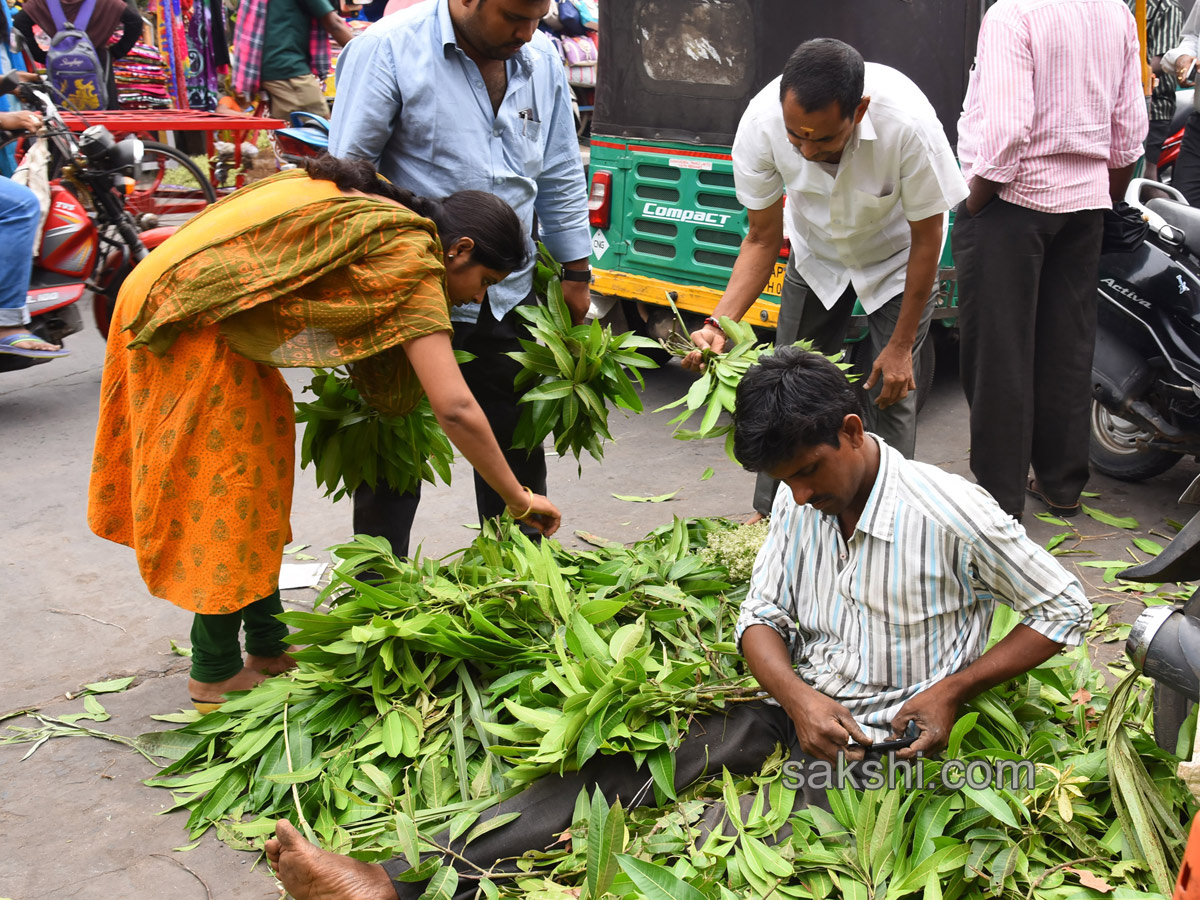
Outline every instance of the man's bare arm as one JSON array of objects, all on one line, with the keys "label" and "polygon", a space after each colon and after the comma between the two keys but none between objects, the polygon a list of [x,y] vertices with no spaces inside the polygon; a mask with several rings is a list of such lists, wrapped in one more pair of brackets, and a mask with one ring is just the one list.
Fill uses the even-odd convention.
[{"label": "man's bare arm", "polygon": [[[726,316],[739,321],[759,297],[771,276],[775,262],[778,258],[784,236],[783,217],[783,197],[766,209],[748,210],[748,232],[740,247],[726,290],[713,312],[714,319]],[[709,348],[720,353],[725,347],[725,336],[718,328],[707,325],[690,336],[699,349]],[[700,369],[701,355],[698,349],[683,359],[684,368]]]},{"label": "man's bare arm", "polygon": [[354,37],[354,33],[336,11],[331,11],[320,19],[321,25],[326,31],[340,46],[344,46]]},{"label": "man's bare arm", "polygon": [[1048,660],[1062,649],[1064,644],[1049,639],[1024,624],[1019,624],[1004,638],[961,671],[951,675],[909,700],[891,721],[894,734],[902,734],[910,720],[916,720],[921,735],[910,747],[897,752],[897,758],[912,758],[918,751],[933,752],[944,748],[961,705],[988,689],[1020,675]]},{"label": "man's bare arm", "polygon": [[858,744],[870,744],[871,740],[861,729],[849,711],[842,705],[818,692],[802,680],[795,672],[784,639],[768,625],[751,625],[743,632],[741,644],[743,654],[751,671],[760,684],[789,715],[796,730],[801,749],[812,756],[834,762],[839,751],[845,752],[848,759],[862,759],[863,749],[849,747],[851,739]]}]

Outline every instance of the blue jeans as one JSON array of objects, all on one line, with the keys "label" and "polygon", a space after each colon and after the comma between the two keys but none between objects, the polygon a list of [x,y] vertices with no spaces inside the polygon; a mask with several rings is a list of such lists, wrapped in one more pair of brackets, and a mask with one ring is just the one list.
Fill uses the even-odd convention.
[{"label": "blue jeans", "polygon": [[40,221],[40,205],[34,193],[24,186],[0,175],[0,271],[5,275],[0,281],[0,327],[21,326],[31,320],[26,307],[26,296],[32,269],[34,245]]}]

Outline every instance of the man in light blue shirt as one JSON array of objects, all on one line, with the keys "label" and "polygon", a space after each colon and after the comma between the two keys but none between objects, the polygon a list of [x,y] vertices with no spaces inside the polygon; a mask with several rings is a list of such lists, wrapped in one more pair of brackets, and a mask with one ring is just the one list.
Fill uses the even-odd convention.
[{"label": "man in light blue shirt", "polygon": [[[378,22],[348,45],[338,61],[337,96],[328,151],[334,156],[368,158],[387,179],[422,196],[441,197],[465,188],[489,191],[508,201],[531,231],[536,216],[539,239],[564,266],[564,295],[577,323],[583,320],[590,302],[588,259],[590,251],[586,190],[568,87],[560,58],[547,37],[536,30],[549,0],[427,0]],[[513,381],[520,367],[506,356],[528,332],[514,309],[531,300],[532,265],[489,289],[481,304],[455,309],[455,347],[477,357],[463,366],[464,377],[486,414],[513,471],[535,493],[546,492],[543,450],[509,451],[519,412]],[[396,495],[382,486],[374,491],[362,488],[355,495],[355,531],[387,537],[398,554],[407,554],[411,524],[420,495]],[[477,508],[481,519],[503,514],[504,502],[476,475]]]}]

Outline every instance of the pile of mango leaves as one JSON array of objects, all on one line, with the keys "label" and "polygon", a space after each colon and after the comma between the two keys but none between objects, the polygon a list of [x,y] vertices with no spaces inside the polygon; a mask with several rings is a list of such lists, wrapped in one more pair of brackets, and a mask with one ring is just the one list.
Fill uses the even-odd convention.
[{"label": "pile of mango leaves", "polygon": [[[676,521],[635,544],[570,553],[550,540],[536,545],[515,531],[489,531],[453,560],[396,560],[383,542],[364,537],[334,550],[340,561],[325,612],[287,613],[301,668],[234,699],[177,730],[141,736],[139,746],[174,762],[148,783],[172,789],[194,839],[212,827],[233,847],[259,846],[277,818],[288,817],[321,846],[371,861],[402,855],[415,862],[441,829],[471,839],[512,819],[510,815],[479,822],[480,812],[545,772],[574,768],[597,754],[633,752],[653,774],[657,805],[627,810],[581,794],[568,841],[523,858],[518,878],[473,874],[479,897],[530,900],[801,898],[1148,898],[1169,895],[1194,803],[1145,728],[1151,704],[1139,681],[1127,680],[1111,693],[1079,648],[970,703],[954,728],[945,758],[1033,761],[1036,786],[833,791],[830,812],[792,808],[777,754],[755,778],[724,776],[675,792],[671,754],[692,715],[752,697],[755,690],[732,641],[737,608],[746,586],[730,586],[724,568],[700,557],[712,533],[733,525],[715,520]],[[749,793],[759,796],[743,815],[733,803],[733,834],[700,834],[697,824],[707,803]],[[431,898],[452,895],[460,874],[427,860]],[[994,621],[993,642],[1013,626],[1016,616],[1001,606]],[[926,761],[927,782],[942,763]]]}]

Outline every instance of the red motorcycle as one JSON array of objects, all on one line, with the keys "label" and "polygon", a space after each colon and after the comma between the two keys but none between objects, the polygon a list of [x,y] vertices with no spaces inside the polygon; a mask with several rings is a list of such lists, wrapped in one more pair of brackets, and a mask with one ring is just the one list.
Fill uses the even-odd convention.
[{"label": "red motorcycle", "polygon": [[[50,205],[27,293],[27,306],[31,315],[30,332],[55,345],[84,328],[78,302],[87,291],[92,294],[95,323],[106,336],[116,295],[131,269],[179,226],[161,227],[156,198],[161,192],[165,173],[186,169],[191,186],[208,204],[216,199],[210,182],[187,157],[175,149],[130,137],[117,141],[104,125],[91,125],[76,137],[64,122],[51,96],[51,87],[40,81],[19,83],[13,73],[0,80],[0,94],[15,93],[25,107],[43,115],[41,136],[48,140]],[[11,147],[19,158],[29,151],[37,137],[21,134],[0,137],[0,160]],[[46,360],[0,354],[0,371],[22,369]],[[172,173],[170,181],[185,180]]]}]

